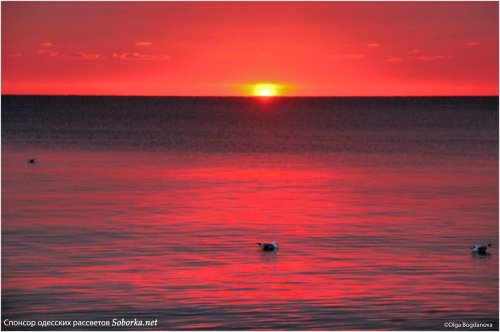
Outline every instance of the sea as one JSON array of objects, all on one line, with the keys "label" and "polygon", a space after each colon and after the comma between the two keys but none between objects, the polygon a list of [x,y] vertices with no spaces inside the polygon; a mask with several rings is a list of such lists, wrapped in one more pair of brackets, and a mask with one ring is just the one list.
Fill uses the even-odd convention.
[{"label": "sea", "polygon": [[[3,95],[1,101],[1,282],[2,330],[442,330],[499,330],[499,97],[179,97],[25,96]],[[486,255],[473,254],[470,247],[479,243],[491,244]],[[278,251],[262,251],[256,243],[278,241]]]}]

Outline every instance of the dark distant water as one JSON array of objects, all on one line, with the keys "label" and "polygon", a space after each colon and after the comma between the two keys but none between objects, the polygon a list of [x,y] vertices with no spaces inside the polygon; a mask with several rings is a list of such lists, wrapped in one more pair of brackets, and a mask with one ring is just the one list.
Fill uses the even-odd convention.
[{"label": "dark distant water", "polygon": [[[253,330],[257,329],[314,330],[457,330],[450,324],[463,325],[457,329],[472,330],[467,324],[484,323],[493,325],[479,330],[498,330],[498,217],[498,98],[190,98],[2,96],[2,329],[13,329],[12,322],[31,321],[158,320],[157,330]],[[255,242],[277,240],[281,246],[279,252],[260,252]],[[471,244],[492,242],[489,256],[471,255]],[[27,158],[36,158],[36,164],[27,164]]]}]

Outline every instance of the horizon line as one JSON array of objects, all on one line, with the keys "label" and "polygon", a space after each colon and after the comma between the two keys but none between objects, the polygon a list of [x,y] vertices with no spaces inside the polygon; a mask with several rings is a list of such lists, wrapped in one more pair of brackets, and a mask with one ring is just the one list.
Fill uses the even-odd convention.
[{"label": "horizon line", "polygon": [[140,95],[131,94],[129,95],[121,94],[45,94],[29,93],[25,94],[9,93],[1,93],[0,97],[9,96],[17,96],[64,97],[140,97],[145,98],[149,97],[154,98],[212,98],[243,98],[266,99],[272,100],[272,99],[295,98],[435,98],[453,98],[476,97],[499,97],[499,95],[422,95],[301,95],[265,96],[267,97],[248,95],[249,96],[235,95]]}]

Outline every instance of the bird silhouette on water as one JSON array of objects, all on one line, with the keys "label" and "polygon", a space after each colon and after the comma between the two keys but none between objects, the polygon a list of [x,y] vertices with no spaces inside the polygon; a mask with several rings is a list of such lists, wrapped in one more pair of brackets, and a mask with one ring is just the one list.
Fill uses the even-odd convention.
[{"label": "bird silhouette on water", "polygon": [[487,250],[490,246],[491,248],[491,243],[487,243],[489,244],[477,244],[472,247],[471,248],[472,252],[478,254],[483,255],[487,254]]},{"label": "bird silhouette on water", "polygon": [[277,251],[278,249],[278,243],[274,241],[272,243],[268,243],[258,242],[257,245],[259,245],[263,251]]}]

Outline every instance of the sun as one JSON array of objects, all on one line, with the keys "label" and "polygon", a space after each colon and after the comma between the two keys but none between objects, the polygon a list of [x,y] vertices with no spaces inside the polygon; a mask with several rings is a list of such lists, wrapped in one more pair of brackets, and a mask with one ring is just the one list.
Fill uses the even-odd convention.
[{"label": "sun", "polygon": [[255,96],[264,97],[268,97],[277,96],[279,93],[279,87],[277,84],[265,83],[258,83],[260,84],[255,84],[253,88],[253,95]]},{"label": "sun", "polygon": [[241,95],[246,96],[260,97],[262,99],[268,99],[271,97],[276,97],[285,96],[289,94],[290,89],[296,87],[293,85],[282,83],[266,81],[258,81],[256,82],[252,82],[241,84],[236,85],[232,85],[231,87],[237,89]]}]

